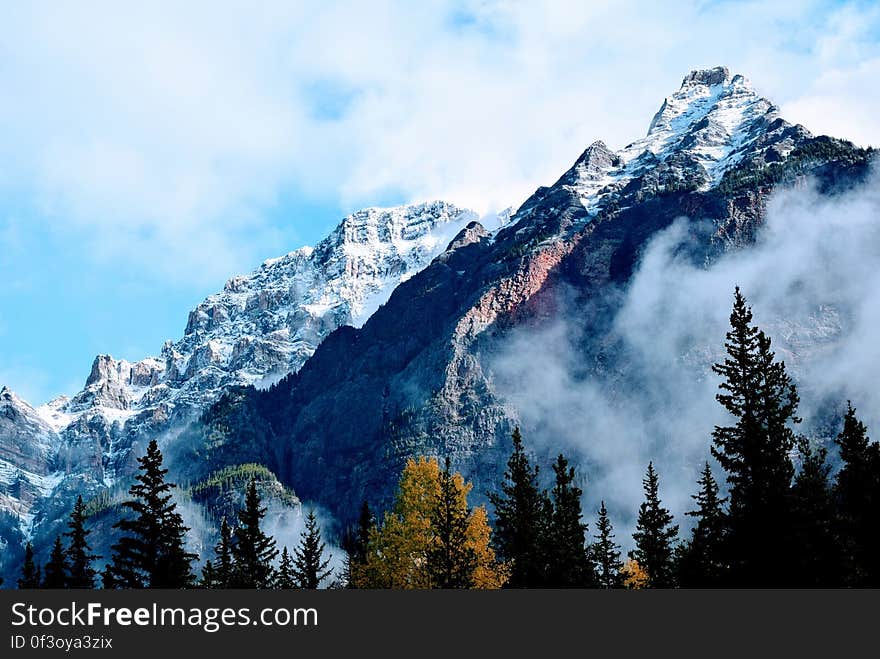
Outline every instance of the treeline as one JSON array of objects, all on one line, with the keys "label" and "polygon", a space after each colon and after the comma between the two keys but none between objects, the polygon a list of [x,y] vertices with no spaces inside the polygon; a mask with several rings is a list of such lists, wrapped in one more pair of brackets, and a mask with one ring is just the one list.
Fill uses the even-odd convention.
[{"label": "treeline", "polygon": [[[724,496],[708,459],[696,478],[691,531],[683,538],[671,512],[662,504],[659,475],[651,462],[647,466],[632,548],[625,560],[603,501],[592,534],[584,518],[576,473],[563,454],[552,463],[553,481],[549,491],[540,487],[539,469],[527,456],[519,429],[512,432],[513,447],[499,491],[488,495],[494,510],[494,530],[485,507],[468,505],[471,484],[434,458],[411,459],[404,468],[391,509],[376,517],[365,503],[357,523],[343,534],[344,565],[340,574],[333,576],[314,512],[308,514],[304,535],[291,555],[285,546],[279,555],[276,541],[261,528],[264,516],[255,476],[248,483],[244,506],[233,525],[222,519],[218,543],[198,578],[192,566],[199,558],[186,549],[187,528],[177,510],[156,441],[150,443],[123,508],[129,512],[115,526],[121,533],[99,578],[104,588],[315,588],[326,586],[361,588],[483,588],[880,587],[880,444],[871,441],[852,404],[847,405],[842,428],[835,440],[841,466],[832,479],[827,450],[797,433],[799,396],[783,362],[776,359],[769,337],[752,323],[752,312],[737,287],[725,344],[726,357],[712,367],[721,380],[716,398],[729,414],[730,424],[713,428],[709,453],[725,476]],[[71,514],[66,534],[56,537],[48,563],[41,570],[28,543],[19,587],[92,588],[98,579],[85,525],[86,509],[80,497]]]},{"label": "treeline", "polygon": [[[836,441],[841,467],[832,480],[826,449],[797,434],[799,396],[783,362],[776,359],[769,337],[752,323],[752,311],[737,287],[725,344],[726,358],[712,368],[722,378],[717,399],[729,414],[730,424],[713,428],[710,453],[726,477],[726,496],[722,496],[708,460],[696,479],[691,533],[682,538],[671,512],[662,504],[659,474],[649,462],[643,482],[644,500],[638,509],[632,549],[624,562],[604,502],[600,506],[593,536],[584,520],[575,471],[561,454],[552,465],[554,480],[549,492],[539,487],[539,467],[530,463],[518,428],[512,434],[513,448],[499,492],[489,494],[496,518],[491,543],[481,541],[488,531],[467,533],[471,525],[482,528],[485,510],[467,508],[467,486],[446,467],[441,473],[435,461],[411,461],[404,470],[394,507],[381,521],[373,520],[366,509],[354,537],[350,571],[354,586],[388,588],[421,587],[606,588],[737,587],[878,587],[880,578],[880,444],[869,441],[866,428],[849,403]],[[490,574],[491,578],[481,582],[477,574]]]},{"label": "treeline", "polygon": [[131,498],[121,506],[129,512],[113,526],[121,532],[118,540],[112,547],[112,555],[99,576],[92,565],[102,557],[92,554],[88,538],[90,530],[85,527],[85,505],[79,497],[69,519],[66,548],[60,535],[56,537],[50,558],[43,570],[35,563],[32,544],[27,543],[19,588],[95,588],[98,580],[105,589],[165,588],[170,589],[199,588],[316,589],[332,576],[314,510],[308,513],[300,542],[292,554],[284,546],[279,556],[276,540],[260,528],[267,509],[262,506],[256,478],[252,476],[247,487],[244,506],[238,513],[236,523],[232,525],[223,517],[220,528],[220,538],[214,549],[214,559],[206,561],[199,579],[193,566],[200,558],[186,549],[186,538],[189,528],[185,526],[171,492],[175,485],[164,480],[168,470],[162,467],[163,458],[155,440],[149,443],[145,456],[138,458],[139,472],[129,492]]}]

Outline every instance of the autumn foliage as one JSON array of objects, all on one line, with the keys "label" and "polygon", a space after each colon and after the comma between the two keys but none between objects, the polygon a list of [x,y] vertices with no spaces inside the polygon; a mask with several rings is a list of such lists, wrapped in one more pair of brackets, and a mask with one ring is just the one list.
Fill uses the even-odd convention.
[{"label": "autumn foliage", "polygon": [[424,589],[440,587],[480,588],[485,589],[500,588],[506,580],[506,569],[496,561],[490,542],[491,532],[486,511],[483,507],[469,508],[467,500],[471,487],[460,474],[442,470],[436,458],[420,458],[408,460],[400,479],[393,507],[371,531],[365,557],[361,563],[352,567],[352,580],[358,588]]}]

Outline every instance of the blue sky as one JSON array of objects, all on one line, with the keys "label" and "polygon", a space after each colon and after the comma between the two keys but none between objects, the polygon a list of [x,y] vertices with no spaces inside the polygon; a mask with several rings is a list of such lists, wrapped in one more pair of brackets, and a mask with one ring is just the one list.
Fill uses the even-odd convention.
[{"label": "blue sky", "polygon": [[795,122],[863,143],[879,144],[880,12],[872,3],[824,2],[683,2],[421,2],[260,2],[130,3],[3,3],[0,13],[0,249],[0,380],[36,404],[81,387],[96,353],[135,359],[157,353],[163,341],[181,335],[189,309],[234,274],[250,270],[263,260],[319,240],[345,214],[360,207],[444,198],[484,212],[520,203],[536,186],[554,181],[589,142],[600,138],[616,148],[643,134],[656,108],[689,69],[723,64],[747,76]]}]

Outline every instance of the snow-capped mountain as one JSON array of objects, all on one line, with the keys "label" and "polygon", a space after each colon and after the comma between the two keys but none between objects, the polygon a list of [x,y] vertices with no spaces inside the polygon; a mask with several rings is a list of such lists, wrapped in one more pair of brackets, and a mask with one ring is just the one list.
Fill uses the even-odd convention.
[{"label": "snow-capped mountain", "polygon": [[680,217],[694,218],[693,252],[707,262],[729,248],[748,247],[763,219],[766,199],[775,185],[818,174],[847,181],[866,169],[872,153],[840,140],[817,136],[778,117],[778,109],[754,90],[745,78],[720,67],[688,73],[678,90],[665,99],[643,137],[615,152],[601,142],[592,143],[554,185],[540,188],[511,216],[508,211],[479,224],[477,214],[443,202],[360,211],[344,219],[325,241],[267,261],[249,275],[235,277],[191,311],[182,339],[166,342],[157,356],[132,362],[97,356],[83,390],[34,409],[5,389],[0,393],[0,542],[11,542],[60,524],[77,493],[93,496],[125,484],[135,468],[136,449],[153,437],[178,447],[179,475],[194,483],[218,469],[258,463],[301,497],[321,504],[344,519],[366,497],[381,505],[392,488],[402,462],[412,455],[447,455],[475,484],[475,497],[489,490],[501,474],[505,441],[518,416],[499,393],[485,360],[511,329],[555,318],[564,299],[574,307],[567,313],[583,322],[580,350],[614,386],[629,386],[624,372],[614,372],[615,344],[609,333],[621,296],[649,240]]},{"label": "snow-capped mountain", "polygon": [[[60,397],[35,409],[4,387],[0,399],[0,511],[14,516],[27,536],[46,514],[44,502],[63,491],[93,493],[129,475],[134,467],[132,447],[194,417],[231,386],[254,384],[262,387],[299,368],[326,335],[343,324],[360,325],[386,300],[396,286],[430,263],[464,227],[480,218],[476,213],[441,201],[385,209],[369,208],[345,217],[332,233],[314,247],[304,247],[280,257],[267,260],[252,273],[230,278],[221,292],[208,297],[190,313],[182,339],[166,342],[158,356],[133,361],[98,355],[82,390],[70,398]],[[511,213],[504,211],[489,219],[498,228]]]},{"label": "snow-capped mountain", "polygon": [[[687,217],[688,241],[679,257],[706,267],[730,250],[751,248],[765,217],[767,199],[776,186],[801,183],[810,176],[831,190],[853,185],[868,169],[873,152],[830,137],[813,137],[805,128],[783,121],[774,105],[756,92],[744,78],[720,67],[689,73],[678,90],[663,101],[644,137],[615,152],[600,142],[592,143],[554,185],[540,188],[518,208],[507,226],[489,235],[472,226],[471,238],[398,286],[387,303],[359,329],[342,328],[328,335],[311,359],[270,393],[250,390],[211,409],[201,421],[201,437],[189,438],[192,456],[209,452],[218,461],[262,460],[303,498],[323,502],[341,519],[352,518],[364,498],[380,509],[389,503],[397,475],[408,458],[420,455],[447,457],[472,482],[475,499],[492,490],[502,478],[512,428],[523,420],[503,390],[492,361],[517,331],[524,335],[564,322],[578,351],[571,386],[587,374],[609,392],[638,392],[643,384],[629,362],[615,325],[628,286],[653,238]],[[515,360],[541,362],[540,346],[530,347],[528,339],[516,344]],[[711,372],[712,354],[697,349],[693,362],[700,378]],[[588,434],[589,418],[579,418],[574,425]],[[248,441],[239,439],[245,428],[238,419],[247,419]],[[614,441],[597,434],[595,442]],[[547,436],[548,450],[558,449]]]},{"label": "snow-capped mountain", "polygon": [[731,75],[725,66],[693,71],[685,77],[679,90],[666,98],[652,120],[646,136],[613,153],[602,141],[594,142],[558,182],[576,194],[589,213],[596,214],[605,201],[626,190],[628,184],[646,175],[653,175],[658,190],[680,189],[684,186],[694,190],[707,190],[719,183],[725,173],[745,159],[761,158],[764,163],[781,161],[789,154],[799,140],[811,136],[802,126],[794,127],[778,117],[778,107],[758,94],[743,75]]}]

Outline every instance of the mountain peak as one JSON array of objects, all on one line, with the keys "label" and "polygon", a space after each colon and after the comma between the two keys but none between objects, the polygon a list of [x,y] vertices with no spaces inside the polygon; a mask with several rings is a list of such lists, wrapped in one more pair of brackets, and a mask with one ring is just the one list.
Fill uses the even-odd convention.
[{"label": "mountain peak", "polygon": [[689,74],[684,77],[681,87],[695,84],[698,85],[711,86],[728,83],[731,79],[730,73],[727,67],[721,66],[717,66],[709,69],[700,69],[692,70]]},{"label": "mountain peak", "polygon": [[614,154],[601,142],[595,142],[586,149],[571,168],[557,183],[575,190],[590,214],[596,212],[607,196],[621,190],[631,182],[663,163],[669,171],[663,186],[688,186],[705,189],[718,183],[725,172],[739,162],[755,148],[766,149],[766,133],[772,129],[779,134],[775,139],[776,158],[785,156],[793,146],[780,135],[788,124],[776,122],[779,108],[755,91],[747,79],[739,74],[733,75],[726,67],[718,66],[713,68],[693,70],[683,78],[681,87],[665,99],[650,123],[647,134]]}]

